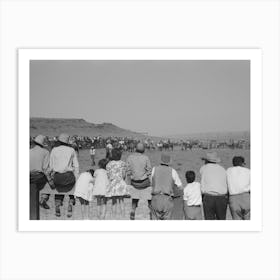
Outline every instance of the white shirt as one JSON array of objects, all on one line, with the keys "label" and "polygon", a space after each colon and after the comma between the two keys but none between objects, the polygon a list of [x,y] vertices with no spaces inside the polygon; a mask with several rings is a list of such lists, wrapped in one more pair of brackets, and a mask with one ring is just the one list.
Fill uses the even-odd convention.
[{"label": "white shirt", "polygon": [[113,148],[112,144],[108,143],[110,144],[107,144],[106,148],[109,149],[113,149]]},{"label": "white shirt", "polygon": [[104,169],[103,169],[99,168],[101,169],[96,169],[94,173],[94,177],[95,181],[94,184],[93,195],[105,195],[107,190],[107,188],[109,184],[109,180],[107,175],[107,171]]},{"label": "white shirt", "polygon": [[194,183],[189,183],[185,186],[184,191],[184,201],[186,201],[188,206],[200,205],[202,204],[201,187],[200,183],[198,182],[192,182]]},{"label": "white shirt", "polygon": [[223,167],[218,164],[209,163],[207,164],[202,166],[200,170],[201,178],[201,187],[202,193],[206,193],[214,195],[223,195],[227,193],[228,191],[227,186],[227,182],[226,171]]},{"label": "white shirt", "polygon": [[75,150],[71,147],[62,145],[52,149],[50,156],[50,170],[56,172],[60,173],[64,173],[68,171],[73,171],[74,174],[77,180],[79,173],[79,164],[77,158],[77,156]]},{"label": "white shirt", "polygon": [[93,148],[91,148],[90,151],[90,155],[95,155],[95,151],[97,151]]},{"label": "white shirt", "polygon": [[236,167],[231,167],[227,169],[227,178],[229,193],[231,195],[239,194],[250,191],[250,169],[244,167],[238,166],[234,166]]},{"label": "white shirt", "polygon": [[84,198],[86,200],[91,201],[92,199],[92,195],[94,178],[92,176],[89,172],[84,172],[80,174],[75,185],[75,190],[74,195],[78,197]]},{"label": "white shirt", "polygon": [[[172,179],[173,179],[175,184],[179,187],[183,186],[182,185],[182,183],[176,170],[172,168]],[[152,177],[154,176],[155,168],[154,166],[152,170],[151,177]]]}]

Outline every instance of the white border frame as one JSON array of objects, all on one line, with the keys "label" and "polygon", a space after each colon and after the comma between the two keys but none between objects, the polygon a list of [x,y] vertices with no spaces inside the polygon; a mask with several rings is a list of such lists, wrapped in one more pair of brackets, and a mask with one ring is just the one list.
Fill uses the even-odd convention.
[{"label": "white border frame", "polygon": [[[18,49],[18,102],[19,106],[18,119],[18,145],[19,157],[18,164],[19,175],[18,180],[19,184],[18,189],[18,230],[21,231],[261,231],[262,227],[262,107],[262,70],[261,59],[262,55],[260,49]],[[251,194],[251,220],[247,221],[236,221],[232,220],[220,221],[142,221],[137,220],[133,221],[98,221],[92,220],[88,221],[80,220],[41,220],[39,221],[29,220],[29,164],[29,125],[29,70],[30,60],[250,60],[251,64],[250,78],[251,124],[251,183],[252,187]]]}]

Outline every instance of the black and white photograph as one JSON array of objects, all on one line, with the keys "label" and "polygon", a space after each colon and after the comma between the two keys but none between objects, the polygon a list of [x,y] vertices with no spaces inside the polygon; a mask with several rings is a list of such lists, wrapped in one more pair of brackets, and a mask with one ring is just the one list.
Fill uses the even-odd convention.
[{"label": "black and white photograph", "polygon": [[29,59],[29,132],[29,159],[30,163],[29,220],[107,220],[111,221],[160,220],[175,220],[190,224],[192,220],[229,220],[250,221],[251,217],[251,71],[251,59],[148,59],[66,60],[50,59],[46,60]]},{"label": "black and white photograph", "polygon": [[[246,220],[250,218],[250,61],[208,61],[30,61],[30,195],[30,219],[121,219],[186,220],[216,219],[220,220],[233,219]],[[46,183],[52,187],[47,191]]]}]

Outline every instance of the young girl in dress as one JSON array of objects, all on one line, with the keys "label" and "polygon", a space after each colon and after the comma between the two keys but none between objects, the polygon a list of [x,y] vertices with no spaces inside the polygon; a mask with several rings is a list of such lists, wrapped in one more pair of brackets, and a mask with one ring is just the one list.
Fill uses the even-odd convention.
[{"label": "young girl in dress", "polygon": [[79,199],[81,206],[82,215],[82,219],[89,219],[89,203],[92,199],[93,186],[94,180],[94,171],[95,170],[91,169],[87,171],[82,173],[81,173],[76,183],[74,195]]},{"label": "young girl in dress", "polygon": [[112,198],[112,217],[115,218],[117,217],[117,206],[118,206],[121,219],[125,218],[125,212],[124,197],[129,194],[127,185],[124,179],[126,175],[126,163],[121,160],[122,152],[118,149],[112,149],[112,154],[111,161],[108,163],[106,168],[108,173],[109,182],[110,182],[108,186],[106,195]]},{"label": "young girl in dress", "polygon": [[95,170],[94,177],[94,185],[93,194],[97,200],[97,215],[98,219],[100,219],[104,220],[106,215],[106,205],[107,203],[106,192],[109,182],[106,169],[106,166],[108,162],[108,159],[101,159],[98,163],[99,168]]}]

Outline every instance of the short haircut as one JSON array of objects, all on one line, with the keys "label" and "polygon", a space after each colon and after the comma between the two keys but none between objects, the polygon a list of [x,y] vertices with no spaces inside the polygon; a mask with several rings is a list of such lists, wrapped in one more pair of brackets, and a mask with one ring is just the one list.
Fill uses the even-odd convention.
[{"label": "short haircut", "polygon": [[186,171],[185,175],[187,183],[191,183],[195,181],[195,176],[196,178],[195,172],[191,170],[187,171]]},{"label": "short haircut", "polygon": [[245,164],[245,160],[244,157],[240,156],[234,156],[232,160],[233,166],[243,166]]},{"label": "short haircut", "polygon": [[89,172],[93,177],[94,175],[94,170],[93,169],[90,169],[86,171]]},{"label": "short haircut", "polygon": [[120,149],[116,148],[115,147],[112,151],[111,161],[112,160],[113,160],[117,161],[121,159],[122,153]]},{"label": "short haircut", "polygon": [[106,166],[109,161],[107,161],[109,160],[105,158],[100,160],[99,159],[98,166],[102,169],[106,169]]}]

